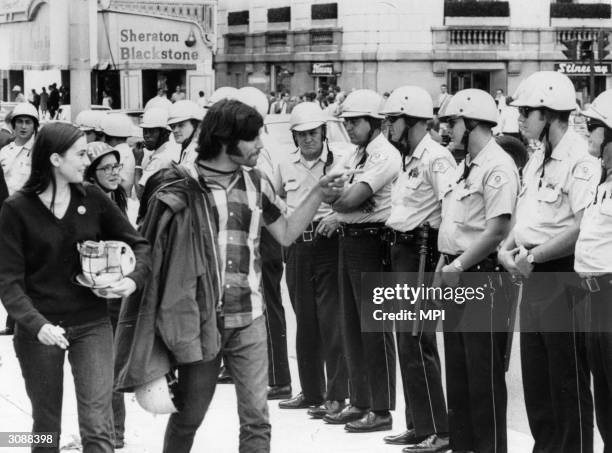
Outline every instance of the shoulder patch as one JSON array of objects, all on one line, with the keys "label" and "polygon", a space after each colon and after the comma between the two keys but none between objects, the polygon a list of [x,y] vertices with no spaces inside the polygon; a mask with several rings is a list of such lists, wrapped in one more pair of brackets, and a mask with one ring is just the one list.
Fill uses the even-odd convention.
[{"label": "shoulder patch", "polygon": [[591,179],[594,175],[596,171],[594,164],[590,163],[582,162],[577,165],[574,169],[572,176],[577,179],[587,181]]},{"label": "shoulder patch", "polygon": [[506,174],[500,171],[494,171],[489,177],[487,180],[487,185],[493,188],[497,189],[501,187],[506,184],[509,180],[509,179]]},{"label": "shoulder patch", "polygon": [[375,152],[370,154],[369,160],[373,163],[383,162],[387,160],[389,156],[385,153],[381,152]]},{"label": "shoulder patch", "polygon": [[447,159],[443,158],[438,158],[433,162],[432,169],[433,172],[445,173],[451,166]]}]

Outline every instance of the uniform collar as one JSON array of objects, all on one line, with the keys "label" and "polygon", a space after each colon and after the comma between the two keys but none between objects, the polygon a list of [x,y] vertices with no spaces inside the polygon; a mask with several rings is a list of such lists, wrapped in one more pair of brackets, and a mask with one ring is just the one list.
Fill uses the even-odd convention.
[{"label": "uniform collar", "polygon": [[[327,157],[329,150],[327,141],[324,141],[323,145],[323,149],[318,159],[319,160],[325,164],[327,161]],[[292,163],[296,163],[300,162],[301,158],[302,158],[300,148],[298,147],[291,153],[290,158],[290,159]]]},{"label": "uniform collar", "polygon": [[428,132],[425,135],[418,144],[411,156],[412,157],[419,159],[421,159],[422,155],[426,151],[432,140]]},{"label": "uniform collar", "polygon": [[574,147],[575,142],[578,137],[577,133],[568,127],[567,131],[566,131],[559,142],[555,147],[552,152],[551,157],[557,160],[563,160],[568,158],[571,154]]},{"label": "uniform collar", "polygon": [[17,145],[13,140],[12,144],[17,148],[20,148],[25,149],[29,151],[32,149],[35,139],[36,135],[35,134],[23,145]]},{"label": "uniform collar", "polygon": [[496,144],[495,140],[492,137],[489,141],[482,149],[473,160],[468,152],[465,159],[465,165],[473,165],[482,166],[489,158],[490,150],[493,149]]}]

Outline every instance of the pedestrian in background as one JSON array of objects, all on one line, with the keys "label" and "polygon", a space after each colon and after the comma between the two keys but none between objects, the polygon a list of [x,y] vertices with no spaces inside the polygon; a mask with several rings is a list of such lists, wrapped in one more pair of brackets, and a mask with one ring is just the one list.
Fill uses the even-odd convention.
[{"label": "pedestrian in background", "polygon": [[40,97],[40,118],[45,119],[47,115],[48,111],[48,100],[49,96],[47,92],[45,87],[42,87]]},{"label": "pedestrian in background", "polygon": [[[85,452],[113,452],[111,398],[113,382],[113,362],[112,333],[105,302],[89,288],[74,284],[74,277],[82,270],[76,244],[88,240],[122,240],[132,248],[136,257],[136,270],[110,286],[106,293],[112,297],[126,296],[143,285],[149,271],[149,246],[137,233],[113,202],[96,187],[82,184],[84,171],[89,162],[86,153],[86,142],[81,132],[74,126],[63,123],[48,124],[39,134],[32,150],[32,175],[22,190],[6,201],[0,213],[0,298],[7,311],[17,322],[14,344],[31,404],[33,420],[32,432],[61,433],[62,398],[64,384],[63,373],[66,351],[71,364],[78,401],[78,413],[81,436]],[[47,452],[47,447],[33,446],[32,452]]]}]

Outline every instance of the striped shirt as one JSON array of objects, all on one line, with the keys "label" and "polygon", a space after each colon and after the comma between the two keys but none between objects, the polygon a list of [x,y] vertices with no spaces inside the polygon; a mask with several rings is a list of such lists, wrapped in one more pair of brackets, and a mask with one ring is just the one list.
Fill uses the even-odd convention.
[{"label": "striped shirt", "polygon": [[[281,216],[281,212],[275,203],[276,194],[268,178],[256,169],[244,167],[233,175],[230,183],[225,187],[209,177],[198,176],[211,189],[214,210],[218,223],[218,238],[222,267],[224,324],[226,328],[237,328],[247,326],[264,313],[264,305],[262,293],[262,264],[259,248],[262,224],[268,225],[273,223]],[[197,178],[198,174],[195,163],[188,163],[183,166]]]}]

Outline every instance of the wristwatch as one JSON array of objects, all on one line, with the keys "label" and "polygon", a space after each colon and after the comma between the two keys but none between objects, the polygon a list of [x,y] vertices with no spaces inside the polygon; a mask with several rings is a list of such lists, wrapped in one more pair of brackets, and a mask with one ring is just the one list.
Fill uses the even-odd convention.
[{"label": "wristwatch", "polygon": [[533,254],[529,251],[527,256],[526,258],[528,263],[533,265],[534,263],[535,265],[535,259]]},{"label": "wristwatch", "polygon": [[454,267],[457,271],[462,272],[464,271],[463,265],[459,258],[456,259],[449,264]]}]

